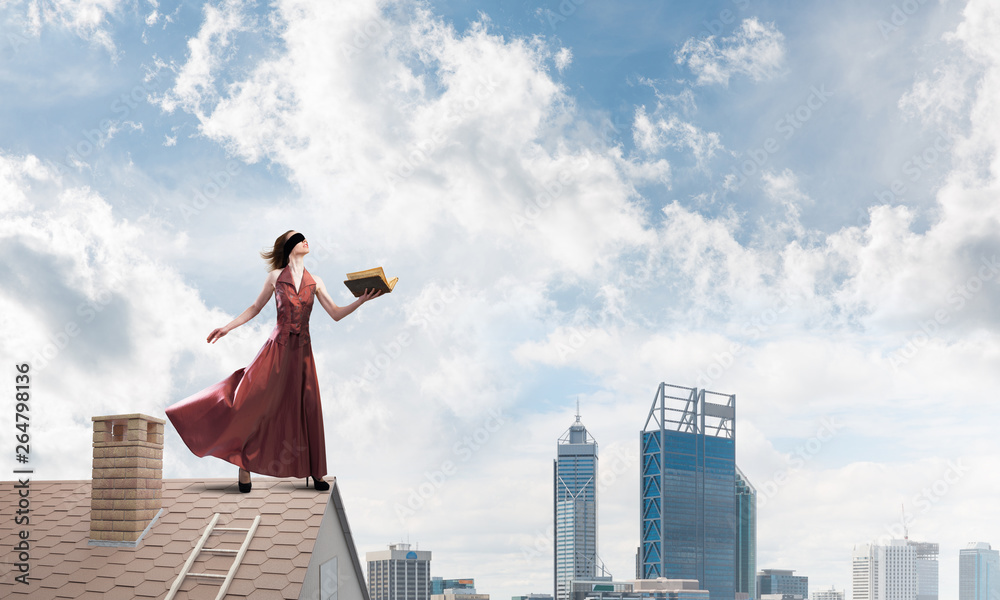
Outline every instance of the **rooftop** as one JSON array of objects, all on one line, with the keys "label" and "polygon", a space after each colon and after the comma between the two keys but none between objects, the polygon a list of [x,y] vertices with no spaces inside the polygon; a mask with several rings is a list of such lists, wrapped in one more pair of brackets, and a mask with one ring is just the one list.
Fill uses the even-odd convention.
[{"label": "rooftop", "polygon": [[[21,529],[30,531],[29,585],[17,583],[12,575],[0,579],[0,597],[30,597],[34,600],[63,598],[102,599],[164,598],[216,512],[220,515],[216,528],[248,527],[259,514],[260,521],[230,585],[226,598],[266,599],[299,598],[308,573],[319,572],[318,555],[340,555],[339,577],[352,573],[360,579],[360,590],[350,591],[342,579],[339,599],[356,598],[369,600],[335,479],[329,493],[320,493],[292,480],[254,477],[252,493],[238,494],[234,480],[200,480],[184,479],[162,480],[162,510],[135,548],[90,545],[91,481],[30,481],[30,524],[18,526],[13,519],[0,519],[0,539],[16,540]],[[220,582],[187,576],[177,592],[176,599],[216,598]],[[234,560],[233,554],[201,554],[190,570],[194,572],[226,574]],[[238,549],[247,534],[225,530],[212,535],[205,548]],[[18,497],[12,482],[1,482],[0,501],[5,507],[17,506]],[[11,542],[0,555],[6,573],[16,569],[17,555]],[[318,581],[320,576],[311,574],[308,581]]]}]

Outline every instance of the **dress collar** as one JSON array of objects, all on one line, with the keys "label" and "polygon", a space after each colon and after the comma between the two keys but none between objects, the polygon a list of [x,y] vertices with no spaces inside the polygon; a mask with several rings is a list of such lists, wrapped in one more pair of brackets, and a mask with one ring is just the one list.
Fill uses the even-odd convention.
[{"label": "dress collar", "polygon": [[[283,282],[291,286],[293,292],[295,291],[293,278],[289,268],[285,267],[282,271],[277,280],[277,282]],[[308,270],[304,269],[299,289],[297,293],[301,293],[307,286],[315,286],[315,282],[309,273]]]}]

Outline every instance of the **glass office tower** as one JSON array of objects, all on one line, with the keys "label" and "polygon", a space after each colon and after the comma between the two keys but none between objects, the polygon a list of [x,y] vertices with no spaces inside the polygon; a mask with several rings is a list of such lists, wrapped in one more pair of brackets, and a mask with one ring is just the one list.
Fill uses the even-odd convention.
[{"label": "glass office tower", "polygon": [[766,594],[797,595],[803,598],[809,598],[808,585],[808,576],[794,576],[794,570],[774,569],[764,569],[757,575],[757,592],[762,595]]},{"label": "glass office tower", "polygon": [[938,600],[939,544],[935,543],[918,542],[907,540],[908,545],[913,546],[915,553],[915,570],[917,579],[916,590],[916,600]]},{"label": "glass office tower", "polygon": [[640,436],[642,463],[641,468],[640,513],[641,517],[639,569],[641,578],[697,579],[713,600],[733,600],[736,590],[737,543],[735,441],[735,396],[661,383]]},{"label": "glass office tower", "polygon": [[1000,552],[992,549],[989,543],[978,542],[969,544],[966,549],[960,549],[959,566],[959,600],[1000,600]]},{"label": "glass office tower", "polygon": [[465,579],[444,579],[441,577],[431,577],[431,595],[443,595],[446,590],[456,591],[469,590],[474,590],[470,592],[460,592],[463,593],[475,593],[475,584],[473,578]]},{"label": "glass office tower", "polygon": [[557,458],[554,462],[554,495],[555,551],[554,562],[555,600],[569,600],[572,589],[571,584],[574,579],[593,579],[597,574],[597,495],[598,449],[596,441],[587,431],[577,413],[575,422],[557,442]]},{"label": "glass office tower", "polygon": [[[735,497],[737,526],[736,549],[737,560],[736,571],[736,592],[747,593],[751,599],[758,598],[756,568],[756,491],[740,469],[736,466]],[[808,594],[802,594],[805,599]]]}]

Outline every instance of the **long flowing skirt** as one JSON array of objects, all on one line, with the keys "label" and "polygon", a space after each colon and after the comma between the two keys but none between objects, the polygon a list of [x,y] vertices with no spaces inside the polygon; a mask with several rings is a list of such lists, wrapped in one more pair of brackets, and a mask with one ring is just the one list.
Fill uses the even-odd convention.
[{"label": "long flowing skirt", "polygon": [[279,477],[323,476],[327,474],[323,422],[315,363],[309,342],[300,344],[297,335],[288,336],[288,344],[278,344],[273,333],[250,365],[235,372],[226,379],[167,408],[167,416],[191,451],[199,457],[214,456],[255,473]]}]

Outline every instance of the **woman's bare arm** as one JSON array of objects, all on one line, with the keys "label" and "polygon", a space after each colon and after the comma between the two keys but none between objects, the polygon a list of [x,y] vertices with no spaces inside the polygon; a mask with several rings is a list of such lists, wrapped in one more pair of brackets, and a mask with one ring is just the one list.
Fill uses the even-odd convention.
[{"label": "woman's bare arm", "polygon": [[316,282],[316,289],[315,294],[321,305],[331,317],[334,321],[338,321],[350,314],[360,306],[369,300],[382,295],[382,291],[366,290],[365,294],[358,298],[351,304],[341,307],[335,304],[326,289],[321,279],[314,275],[313,278]]},{"label": "woman's bare arm", "polygon": [[268,302],[274,291],[275,283],[281,270],[275,270],[270,272],[268,277],[260,294],[251,306],[244,310],[241,314],[228,324],[223,327],[217,328],[212,331],[206,340],[210,343],[213,343],[231,331],[255,317]]}]

